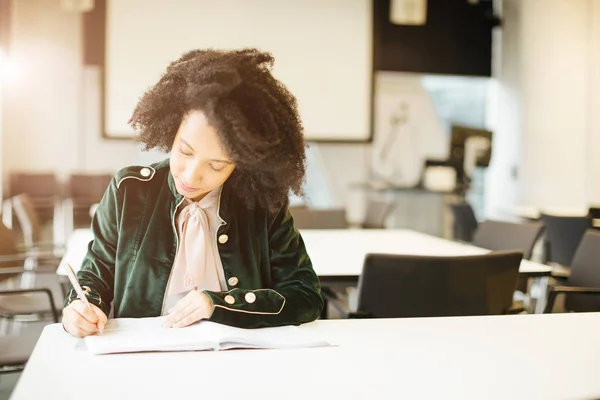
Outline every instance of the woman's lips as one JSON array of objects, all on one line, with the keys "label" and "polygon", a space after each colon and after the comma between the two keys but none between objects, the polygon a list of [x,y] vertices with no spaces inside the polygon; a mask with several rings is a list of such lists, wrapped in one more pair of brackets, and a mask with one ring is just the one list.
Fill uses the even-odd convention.
[{"label": "woman's lips", "polygon": [[195,192],[199,190],[199,188],[195,188],[191,186],[186,185],[182,180],[178,178],[179,183],[182,188],[183,189],[188,192]]}]

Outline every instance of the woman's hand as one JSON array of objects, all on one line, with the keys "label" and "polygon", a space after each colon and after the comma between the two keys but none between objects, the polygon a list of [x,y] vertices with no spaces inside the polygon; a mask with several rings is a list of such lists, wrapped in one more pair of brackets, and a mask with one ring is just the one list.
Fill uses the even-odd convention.
[{"label": "woman's hand", "polygon": [[64,329],[73,336],[80,338],[94,334],[98,332],[102,332],[107,321],[107,317],[101,309],[90,303],[91,309],[86,306],[87,305],[80,300],[73,300],[63,311],[63,316],[62,321]]},{"label": "woman's hand", "polygon": [[214,307],[209,297],[204,293],[195,290],[191,291],[174,306],[169,312],[169,314],[166,320],[166,326],[176,328],[184,327],[192,324],[200,320],[209,318],[213,314]]}]

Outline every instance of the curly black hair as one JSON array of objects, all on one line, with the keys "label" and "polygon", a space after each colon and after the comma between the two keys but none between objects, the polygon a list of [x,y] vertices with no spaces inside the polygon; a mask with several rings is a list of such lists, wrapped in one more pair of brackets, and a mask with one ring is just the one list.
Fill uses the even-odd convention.
[{"label": "curly black hair", "polygon": [[227,51],[208,49],[187,52],[169,65],[158,83],[142,96],[135,109],[129,123],[137,131],[137,140],[145,145],[146,150],[157,148],[170,153],[178,129],[185,115],[194,110],[202,111],[207,117],[209,122],[217,131],[229,156],[237,167],[229,179],[234,181],[236,194],[250,209],[257,205],[274,211],[288,203],[290,192],[301,196],[306,167],[305,140],[295,98],[284,85],[272,76],[271,72],[274,62],[273,55],[254,49]]}]

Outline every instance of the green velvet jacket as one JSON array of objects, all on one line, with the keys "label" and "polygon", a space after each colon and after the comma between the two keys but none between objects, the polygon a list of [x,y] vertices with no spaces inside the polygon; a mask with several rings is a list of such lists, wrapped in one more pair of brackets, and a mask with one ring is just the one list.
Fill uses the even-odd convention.
[{"label": "green velvet jacket", "polygon": [[[112,302],[114,317],[154,317],[164,314],[165,294],[178,246],[178,239],[175,224],[176,210],[185,198],[177,192],[169,166],[169,160],[145,167],[133,166],[121,170],[111,182],[97,209],[92,225],[94,239],[90,244],[78,277],[90,301],[98,306],[108,315]],[[225,182],[219,199],[218,214],[226,222],[219,227],[217,234],[218,249],[228,287],[226,292],[204,291],[215,305],[211,321],[244,328],[253,328],[305,323],[317,319],[323,307],[319,281],[314,271],[300,234],[295,228],[289,210],[285,207],[274,213],[258,207],[249,211],[233,193],[234,188]],[[77,297],[72,288],[65,299],[66,305]]]}]

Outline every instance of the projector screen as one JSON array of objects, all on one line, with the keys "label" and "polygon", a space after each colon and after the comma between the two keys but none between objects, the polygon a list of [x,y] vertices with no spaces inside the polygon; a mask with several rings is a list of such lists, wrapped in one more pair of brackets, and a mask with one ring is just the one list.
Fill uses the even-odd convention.
[{"label": "projector screen", "polygon": [[168,64],[185,52],[198,48],[231,49],[245,47],[252,47],[271,52],[275,58],[274,75],[284,83],[297,98],[307,141],[366,141],[371,139],[372,79],[372,19],[371,0],[179,0],[159,1],[137,0],[112,0],[107,2],[104,124],[107,137],[132,137],[133,131],[127,124],[137,101],[144,92],[158,80]]}]

